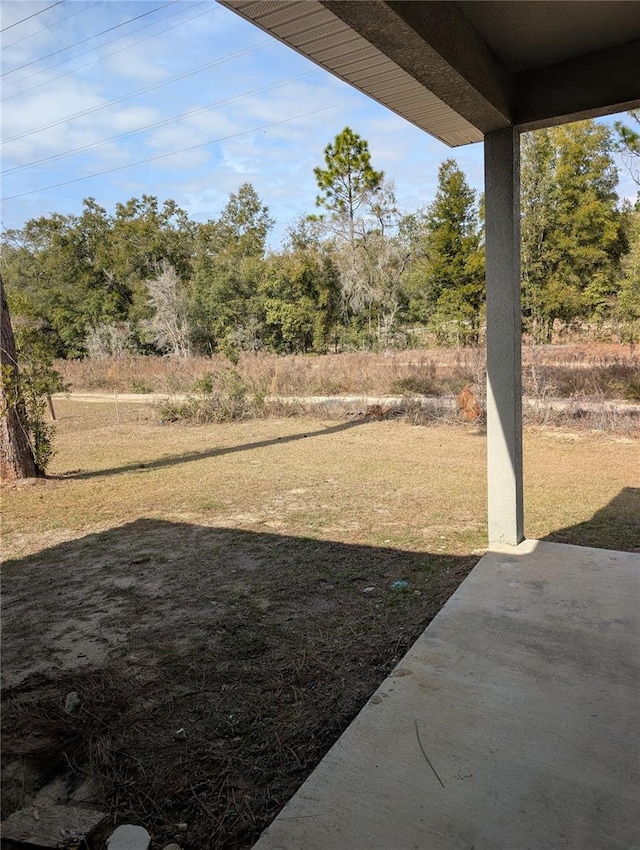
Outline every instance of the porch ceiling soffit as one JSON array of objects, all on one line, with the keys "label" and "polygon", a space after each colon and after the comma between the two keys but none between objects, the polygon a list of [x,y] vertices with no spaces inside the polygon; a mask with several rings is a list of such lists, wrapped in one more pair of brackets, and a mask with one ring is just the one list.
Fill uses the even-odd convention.
[{"label": "porch ceiling soffit", "polygon": [[482,140],[485,133],[514,125],[526,130],[640,107],[640,3],[609,0],[535,2],[467,1],[456,2],[419,2],[396,0],[220,0],[225,5],[345,81],[452,147]]}]

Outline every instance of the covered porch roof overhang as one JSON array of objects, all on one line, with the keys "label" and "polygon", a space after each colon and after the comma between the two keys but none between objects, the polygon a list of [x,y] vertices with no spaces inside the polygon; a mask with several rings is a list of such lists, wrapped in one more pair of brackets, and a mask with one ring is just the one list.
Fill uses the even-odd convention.
[{"label": "covered porch roof overhang", "polygon": [[481,141],[486,134],[512,126],[524,131],[622,111],[640,106],[640,5],[626,0],[549,1],[459,0],[451,2],[417,2],[393,0],[221,0],[226,5],[267,32],[451,147]]},{"label": "covered porch roof overhang", "polygon": [[397,0],[221,0],[229,8],[451,147],[485,141],[485,224],[487,316],[487,439],[489,544],[517,546],[524,538],[521,391],[520,219],[519,137],[521,132],[640,107],[640,3],[609,0],[535,2],[494,0],[450,0],[443,2],[410,2]]}]

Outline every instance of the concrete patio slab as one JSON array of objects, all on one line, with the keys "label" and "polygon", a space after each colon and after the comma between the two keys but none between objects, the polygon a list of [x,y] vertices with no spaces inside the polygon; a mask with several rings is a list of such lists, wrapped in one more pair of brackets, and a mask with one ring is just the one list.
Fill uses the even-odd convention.
[{"label": "concrete patio slab", "polygon": [[632,850],[640,847],[640,555],[529,541],[512,550],[487,554],[481,561],[254,847],[258,850],[527,850]]}]

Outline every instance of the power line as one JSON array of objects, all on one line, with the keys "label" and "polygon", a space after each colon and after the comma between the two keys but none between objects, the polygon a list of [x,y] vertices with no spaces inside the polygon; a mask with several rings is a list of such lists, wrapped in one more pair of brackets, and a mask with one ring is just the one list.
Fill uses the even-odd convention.
[{"label": "power line", "polygon": [[69,180],[60,182],[52,185],[6,197],[0,198],[0,202],[4,202],[80,182],[131,168],[201,148],[224,141],[275,127],[289,122],[334,109],[353,101],[356,98],[350,98],[342,102],[270,123],[201,143],[127,164]]},{"label": "power line", "polygon": [[1,171],[2,177],[36,166],[66,158],[82,152],[95,149],[109,143],[133,136],[143,132],[165,126],[223,105],[227,105],[238,101],[282,87],[306,78],[318,75],[322,71],[313,71],[280,80],[274,83],[245,92],[241,94],[192,109],[173,117],[163,119],[148,125],[95,142],[91,143],[57,154]]},{"label": "power line", "polygon": [[[102,56],[98,58],[28,88],[15,93],[2,99],[3,103],[13,98],[21,96],[42,86],[47,85],[63,77],[76,72],[133,47],[178,27],[205,14],[209,14],[213,11],[218,11],[220,7],[210,7],[204,11],[153,34]],[[18,85],[34,76],[37,76],[79,58],[88,53],[94,53],[94,47],[76,54],[71,60],[66,59],[25,76],[17,81],[7,83],[4,85]],[[99,47],[102,48],[122,40],[121,36],[106,42]],[[129,35],[155,25],[155,23],[147,24],[132,31]],[[181,9],[163,17],[163,21],[180,13]],[[204,0],[189,8],[200,6]]]},{"label": "power line", "polygon": [[28,16],[8,26],[1,29],[0,33],[4,33],[10,29],[33,18],[58,5],[61,5],[64,0],[58,0],[58,1],[48,6],[43,9]]},{"label": "power line", "polygon": [[6,144],[36,134],[40,132],[96,112],[129,99],[186,78],[216,66],[256,51],[267,44],[271,43],[271,39],[265,39],[248,48],[243,49],[201,66],[195,68],[135,91],[94,107],[87,109],[34,129],[3,140],[0,144]]},{"label": "power line", "polygon": [[169,3],[157,7],[144,13],[80,40],[65,47],[52,52],[1,74],[0,77],[4,77],[37,63],[91,40],[126,25],[127,24],[145,17],[178,2],[178,0],[170,0]]},{"label": "power line", "polygon": [[55,26],[65,22],[74,17],[87,11],[98,4],[99,0],[95,0],[93,3],[63,18],[60,18],[48,25],[15,41],[8,45],[3,45],[3,50],[8,50],[18,44],[52,28]]}]

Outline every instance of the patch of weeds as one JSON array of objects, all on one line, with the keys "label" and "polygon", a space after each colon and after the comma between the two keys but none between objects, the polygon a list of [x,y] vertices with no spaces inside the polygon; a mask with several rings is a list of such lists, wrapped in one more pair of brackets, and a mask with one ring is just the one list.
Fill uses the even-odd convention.
[{"label": "patch of weeds", "polygon": [[444,391],[442,384],[436,381],[435,378],[429,375],[411,375],[396,379],[392,384],[391,389],[393,393],[406,394],[423,395],[433,397],[438,397],[442,395]]},{"label": "patch of weeds", "polygon": [[406,394],[412,394],[430,396],[439,396],[443,394],[443,388],[442,383],[437,378],[437,368],[435,362],[431,361],[423,361],[409,366],[409,373],[395,379],[391,385],[391,391],[395,393]]},{"label": "patch of weeds", "polygon": [[426,558],[419,566],[420,571],[426,576],[432,576],[436,575],[439,571],[438,567],[430,558]]},{"label": "patch of weeds", "polygon": [[392,609],[401,607],[403,610],[407,610],[411,605],[419,605],[420,595],[415,595],[415,586],[409,582],[402,586],[399,584],[393,583],[389,586],[387,591],[384,596],[384,603],[387,608]]},{"label": "patch of weeds", "polygon": [[[264,416],[283,419],[290,418],[314,418],[318,417],[327,418],[342,418],[343,414],[339,405],[329,404],[325,405],[311,404],[305,404],[301,402],[294,402],[275,399],[270,399],[265,401],[261,405],[260,409]],[[337,410],[340,415],[335,415]]]},{"label": "patch of weeds", "polygon": [[192,383],[192,392],[202,395],[209,395],[213,394],[215,387],[213,374],[208,370]]},{"label": "patch of weeds", "polygon": [[537,368],[544,380],[552,389],[551,395],[556,395],[565,398],[579,397],[609,399],[624,398],[628,400],[640,400],[640,369],[636,359],[629,362],[616,361],[600,365],[592,365],[579,368],[569,368],[563,365],[547,365]]},{"label": "patch of weeds", "polygon": [[581,406],[581,399],[572,398],[565,409],[558,409],[543,403],[536,407],[526,407],[524,419],[526,425],[536,425],[562,427],[568,427],[575,429],[598,431],[621,436],[637,437],[640,430],[640,413],[634,410],[626,410],[621,406],[598,399],[600,403],[596,409],[588,409]]},{"label": "patch of weeds", "polygon": [[250,394],[248,386],[234,368],[226,367],[215,375],[209,372],[202,375],[192,386],[192,391],[185,400],[165,399],[159,402],[157,406],[161,421],[168,422],[185,421],[193,424],[220,423],[245,420],[261,415],[264,409],[264,398],[258,394]]},{"label": "patch of weeds", "polygon": [[153,388],[150,384],[143,380],[133,379],[131,383],[131,392],[139,394],[150,394],[154,392]]},{"label": "patch of weeds", "polygon": [[214,423],[220,423],[245,420],[250,418],[255,414],[249,399],[222,395],[212,395],[200,398],[190,398],[182,410],[182,418],[195,424]]},{"label": "patch of weeds", "polygon": [[112,390],[112,383],[109,377],[101,374],[90,377],[87,377],[83,382],[83,389],[90,390]]},{"label": "patch of weeds", "polygon": [[339,395],[343,390],[342,382],[338,379],[334,379],[332,380],[325,376],[323,379],[316,383],[312,384],[311,389],[311,394],[316,395],[323,395],[328,396]]},{"label": "patch of weeds", "polygon": [[167,374],[165,378],[165,383],[168,393],[179,393],[184,392],[187,387],[185,387],[185,381],[179,376],[172,374]]},{"label": "patch of weeds", "polygon": [[630,377],[627,381],[623,389],[625,399],[633,401],[640,401],[640,373],[635,377]]},{"label": "patch of weeds", "polygon": [[185,418],[187,407],[185,402],[181,401],[176,401],[170,397],[162,398],[157,404],[156,407],[161,424],[176,422]]},{"label": "patch of weeds", "polygon": [[447,379],[443,382],[445,393],[452,395],[457,395],[467,386],[476,386],[474,377],[470,372],[464,371],[460,371],[460,373]]}]

